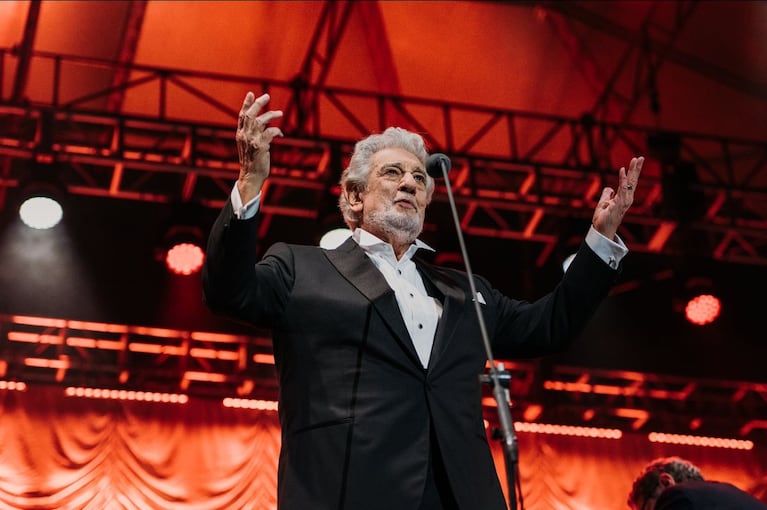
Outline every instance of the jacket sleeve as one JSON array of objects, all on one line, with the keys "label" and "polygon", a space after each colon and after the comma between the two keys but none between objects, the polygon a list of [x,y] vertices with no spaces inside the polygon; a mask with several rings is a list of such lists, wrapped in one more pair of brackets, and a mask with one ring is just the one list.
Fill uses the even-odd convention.
[{"label": "jacket sleeve", "polygon": [[234,214],[231,203],[227,202],[213,226],[209,237],[202,276],[204,301],[211,311],[261,327],[269,327],[284,308],[292,289],[294,276],[292,252],[286,244],[278,243],[269,250],[260,262],[257,258],[257,250],[259,215],[251,219],[239,220]]},{"label": "jacket sleeve", "polygon": [[533,302],[515,300],[504,296],[496,290],[488,288],[494,307],[495,327],[491,334],[491,342],[494,354],[503,358],[530,358],[558,352],[566,348],[579,335],[602,301],[607,295],[620,271],[610,268],[584,242],[562,279],[552,292]]}]

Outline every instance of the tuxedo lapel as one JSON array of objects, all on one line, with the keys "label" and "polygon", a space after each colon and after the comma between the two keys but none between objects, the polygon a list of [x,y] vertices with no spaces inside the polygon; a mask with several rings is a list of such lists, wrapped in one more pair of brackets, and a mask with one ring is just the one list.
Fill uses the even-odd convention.
[{"label": "tuxedo lapel", "polygon": [[447,349],[453,337],[457,325],[465,313],[465,294],[460,288],[442,274],[435,271],[433,267],[420,261],[416,261],[419,270],[427,286],[431,285],[442,294],[443,313],[438,324],[429,362],[429,370],[433,369]]},{"label": "tuxedo lapel", "polygon": [[326,255],[329,260],[343,276],[371,302],[381,318],[414,363],[421,367],[420,362],[398,306],[394,292],[389,286],[384,277],[354,240],[350,238],[335,250],[326,250]]}]

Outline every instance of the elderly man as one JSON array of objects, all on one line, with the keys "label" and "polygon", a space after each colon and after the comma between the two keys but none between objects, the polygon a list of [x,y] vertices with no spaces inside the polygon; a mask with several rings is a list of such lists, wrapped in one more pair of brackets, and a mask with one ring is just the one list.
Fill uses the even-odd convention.
[{"label": "elderly man", "polygon": [[435,184],[424,168],[428,154],[421,136],[395,127],[358,142],[341,179],[339,206],[354,235],[335,250],[277,243],[258,261],[256,251],[261,186],[269,176],[270,143],[283,132],[269,124],[283,116],[281,111],[264,111],[270,96],[247,93],[241,110],[236,138],[241,170],[229,200],[211,231],[204,274],[204,297],[212,310],[272,330],[275,363],[279,379],[282,440],[278,477],[278,498],[280,510],[507,509],[483,425],[479,377],[487,361],[473,302],[478,299],[495,356],[526,359],[560,351],[580,332],[610,288],[626,248],[615,233],[632,201],[644,158],[635,158],[618,172],[618,189],[605,188],[593,214],[593,226],[560,284],[551,293],[531,303],[505,297],[482,277],[476,277],[477,296],[472,296],[466,273],[427,264],[416,256],[418,251],[432,249],[418,239]]}]

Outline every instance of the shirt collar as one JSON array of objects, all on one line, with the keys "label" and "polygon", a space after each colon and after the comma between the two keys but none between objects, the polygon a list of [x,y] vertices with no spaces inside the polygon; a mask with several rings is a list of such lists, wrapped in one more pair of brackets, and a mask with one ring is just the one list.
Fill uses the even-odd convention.
[{"label": "shirt collar", "polygon": [[[382,240],[373,234],[361,228],[357,228],[352,232],[352,237],[365,252],[369,254],[384,254],[389,255],[392,259],[396,261],[393,248],[390,244]],[[417,238],[414,243],[410,246],[399,262],[404,262],[410,260],[418,249],[424,249],[430,251],[435,252],[434,248]]]}]

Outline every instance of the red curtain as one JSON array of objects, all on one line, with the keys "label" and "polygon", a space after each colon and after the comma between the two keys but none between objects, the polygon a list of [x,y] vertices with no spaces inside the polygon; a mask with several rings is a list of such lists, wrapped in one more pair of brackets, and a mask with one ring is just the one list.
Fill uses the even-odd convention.
[{"label": "red curtain", "polygon": [[[185,405],[64,397],[63,387],[29,387],[26,392],[0,391],[0,507],[11,509],[187,509],[191,510],[236,509],[270,510],[276,508],[276,466],[279,447],[279,426],[275,412],[224,408],[220,401],[192,399]],[[644,463],[655,457],[678,454],[698,464],[708,478],[729,481],[752,493],[763,491],[767,478],[767,458],[759,448],[749,451],[655,444],[638,434],[614,440],[522,433],[518,435],[522,490],[526,510],[575,509],[623,510],[631,482]],[[494,443],[501,480],[506,483],[501,452]]]}]

